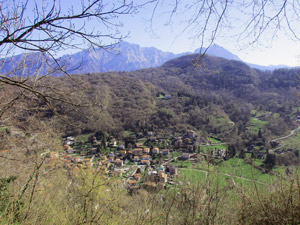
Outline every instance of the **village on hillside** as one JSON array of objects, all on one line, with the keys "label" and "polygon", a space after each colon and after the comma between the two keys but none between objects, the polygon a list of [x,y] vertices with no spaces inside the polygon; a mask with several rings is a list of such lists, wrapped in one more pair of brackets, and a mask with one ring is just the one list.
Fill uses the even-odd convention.
[{"label": "village on hillside", "polygon": [[106,138],[98,134],[90,134],[85,136],[85,139],[75,138],[70,136],[63,139],[64,152],[51,152],[49,155],[49,161],[60,159],[64,162],[65,167],[74,171],[81,169],[79,168],[88,169],[89,168],[94,169],[101,168],[107,176],[124,178],[124,186],[130,193],[142,188],[149,190],[158,190],[166,187],[166,185],[171,185],[175,184],[177,180],[175,179],[178,174],[178,168],[174,162],[185,161],[197,162],[204,157],[211,157],[215,159],[225,159],[227,152],[227,146],[212,138],[209,139],[201,138],[195,131],[189,130],[184,132],[174,134],[169,137],[158,137],[155,132],[149,131],[144,134],[140,133],[136,134],[131,131],[128,136],[122,140],[118,140],[113,137]]},{"label": "village on hillside", "polygon": [[[282,137],[278,137],[270,141],[270,148],[266,149],[262,140],[258,138],[242,151],[243,154],[237,154],[233,157],[231,146],[227,143],[222,142],[217,136],[213,135],[203,137],[201,134],[193,130],[173,131],[148,131],[136,133],[132,131],[124,131],[123,136],[118,138],[101,132],[89,133],[76,136],[65,136],[61,141],[61,150],[54,152],[46,152],[42,153],[46,158],[46,163],[55,163],[57,166],[66,168],[71,174],[75,174],[79,171],[89,169],[95,171],[99,171],[109,177],[113,177],[120,181],[125,189],[131,193],[141,189],[152,190],[158,190],[176,185],[184,184],[187,180],[198,180],[203,175],[207,174],[207,164],[213,164],[216,166],[224,164],[228,165],[238,163],[235,159],[242,160],[244,165],[248,164],[263,174],[267,172],[268,167],[273,161],[268,161],[267,152],[276,154],[278,165],[286,165],[288,159],[292,163],[298,151],[289,142],[293,143],[299,139],[298,127],[287,135]],[[25,134],[20,130],[9,128],[5,128],[1,134],[5,138],[6,136],[21,141]],[[243,177],[244,175],[238,173],[230,170],[225,172],[221,171],[222,176],[228,177],[230,175]],[[9,150],[1,150],[0,154],[9,154]],[[191,177],[197,173],[197,177]]]}]

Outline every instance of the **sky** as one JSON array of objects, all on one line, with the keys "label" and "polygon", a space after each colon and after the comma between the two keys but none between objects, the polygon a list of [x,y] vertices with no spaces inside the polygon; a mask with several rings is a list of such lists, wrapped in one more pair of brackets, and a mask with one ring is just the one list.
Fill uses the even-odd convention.
[{"label": "sky", "polygon": [[[143,47],[155,47],[161,50],[175,53],[192,52],[201,46],[201,38],[195,38],[195,28],[193,27],[182,32],[187,24],[182,21],[185,21],[189,15],[190,12],[179,12],[177,16],[173,18],[173,24],[165,24],[169,17],[167,6],[161,5],[161,9],[156,12],[151,30],[149,20],[151,17],[153,8],[149,7],[143,10],[138,14],[128,17],[123,21],[124,25],[124,30],[128,29],[130,34],[126,41],[140,45]],[[276,33],[275,38],[273,31],[274,27],[270,26],[270,31],[261,36],[260,40],[252,45],[248,45],[247,35],[241,43],[237,41],[235,37],[229,37],[232,35],[222,35],[225,34],[233,34],[238,32],[238,29],[233,27],[225,28],[221,29],[215,43],[230,51],[246,62],[267,66],[270,65],[277,65],[300,66],[300,41],[295,40],[290,33],[286,32],[286,30],[283,23],[280,31]],[[239,12],[234,10],[229,12],[239,16]],[[237,24],[239,27],[244,21],[242,19]],[[204,42],[204,48],[210,43],[208,42]],[[271,11],[269,15],[273,15]],[[243,14],[239,17],[243,18]],[[249,37],[249,42],[251,41]]]},{"label": "sky", "polygon": [[[236,42],[231,42],[220,40],[216,40],[216,44],[223,47],[243,60],[243,61],[255,64],[267,66],[270,65],[277,65],[300,66],[300,41],[294,41],[286,37],[281,37],[267,44],[263,43],[254,45],[242,50]],[[173,33],[169,32],[161,31],[157,33],[158,37],[155,38],[145,32],[143,26],[133,26],[136,28],[130,32],[130,37],[125,39],[127,42],[138,44],[143,47],[155,47],[161,50],[175,53],[192,52],[201,46],[201,43],[197,42],[197,40],[190,40],[190,38],[185,35],[178,37],[176,32]],[[207,45],[203,46],[207,48]]]},{"label": "sky", "polygon": [[[203,2],[212,2],[209,0],[204,1],[196,0],[156,0],[157,3],[149,4],[142,8],[136,13],[132,15],[123,15],[118,18],[112,18],[112,22],[122,22],[124,26],[119,28],[122,35],[130,34],[124,40],[131,43],[138,44],[143,47],[155,47],[161,50],[175,53],[192,52],[201,46],[206,47],[210,44],[211,35],[214,31],[219,17],[222,13],[225,0],[214,1],[215,9],[211,16],[206,4],[200,15],[198,13],[201,8]],[[266,1],[261,2],[269,2],[264,10],[265,16],[265,20],[253,19],[252,14],[260,10],[260,5],[251,5],[242,10],[244,2],[260,2],[252,0],[234,1],[232,0],[226,12],[226,19],[219,24],[214,41],[214,43],[221,46],[239,57],[245,62],[268,66],[269,65],[277,65],[300,66],[300,39],[295,41],[292,33],[289,32],[285,18],[278,18],[279,23],[270,23],[267,27],[266,32],[261,35],[259,40],[253,44],[250,44],[261,27],[266,24],[266,18],[270,18],[277,13],[283,1],[282,0]],[[291,15],[290,25],[296,34],[300,33],[298,22],[300,18],[293,10],[289,4],[293,0],[288,0],[286,13]],[[89,2],[89,0],[72,0],[71,4],[69,0],[58,0],[63,12],[73,7],[76,10],[80,10],[82,1]],[[110,32],[107,28],[94,20],[85,22],[85,28],[90,30]],[[27,4],[28,9],[27,13],[28,17],[32,16],[32,11],[35,5],[33,0]],[[114,2],[123,2],[120,0],[102,0],[108,4],[103,9],[111,7]],[[253,22],[248,29],[249,31],[240,36],[237,35],[243,30],[249,21]],[[44,0],[35,2],[50,7],[53,0]],[[173,14],[171,13],[174,8],[174,2],[179,2],[177,9]],[[203,39],[199,33],[204,30],[206,31]],[[211,18],[205,27],[207,17]],[[67,49],[65,53],[70,53],[71,49]],[[152,23],[148,22],[152,17]],[[83,22],[74,22],[79,24]]]}]

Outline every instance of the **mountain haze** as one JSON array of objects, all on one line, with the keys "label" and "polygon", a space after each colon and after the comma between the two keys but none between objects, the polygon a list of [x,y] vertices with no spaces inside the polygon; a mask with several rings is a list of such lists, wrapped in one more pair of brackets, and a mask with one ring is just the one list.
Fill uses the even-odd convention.
[{"label": "mountain haze", "polygon": [[[160,66],[168,61],[181,56],[193,54],[188,52],[179,54],[175,54],[170,52],[165,52],[153,47],[142,47],[136,44],[132,44],[127,42],[122,42],[112,50],[107,50],[100,48],[85,50],[79,52],[72,55],[65,55],[56,60],[62,65],[66,65],[63,67],[69,74],[80,73],[91,73],[115,71],[132,71],[140,69],[156,67]],[[50,58],[46,59],[42,57],[42,53],[30,54],[23,54],[12,57],[6,59],[2,59],[3,66],[0,70],[1,73],[21,76],[28,76],[36,73],[36,71],[40,71],[40,74],[45,74],[51,70],[51,74],[58,75],[63,73],[58,71],[58,66],[54,60]],[[224,48],[215,44],[206,51],[207,56],[208,55],[243,62],[238,56],[233,54]],[[283,65],[277,66],[263,66],[247,63],[250,67],[262,70],[272,70],[280,68],[289,68]],[[204,53],[206,48],[200,48],[194,51],[196,53]]]},{"label": "mountain haze", "polygon": [[[213,44],[212,46],[207,49],[207,48],[202,47],[195,50],[194,53],[198,53],[203,54],[204,52],[208,55],[219,57],[231,60],[241,61],[243,62],[238,56],[234,54],[222,47],[216,44]],[[269,70],[273,70],[281,68],[292,68],[286,65],[273,65],[265,66],[251,63],[245,62],[243,63],[245,63],[251,67],[251,68],[258,69],[264,71]]]},{"label": "mountain haze", "polygon": [[74,67],[81,64],[83,65],[75,72],[80,73],[100,72],[115,71],[131,71],[139,69],[144,68],[156,67],[161,65],[165,62],[178,56],[180,56],[169,52],[164,52],[153,47],[140,47],[139,45],[123,42],[111,52],[107,51],[99,48],[94,50],[88,50],[82,51],[73,55],[66,55],[61,58],[70,63]]}]

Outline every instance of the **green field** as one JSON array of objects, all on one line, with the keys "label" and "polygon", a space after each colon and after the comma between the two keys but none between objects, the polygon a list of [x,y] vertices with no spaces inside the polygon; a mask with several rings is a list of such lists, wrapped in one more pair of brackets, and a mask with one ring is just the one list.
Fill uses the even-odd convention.
[{"label": "green field", "polygon": [[178,167],[191,168],[192,166],[192,162],[188,161],[184,161],[176,160],[178,161],[171,163]]},{"label": "green field", "polygon": [[130,131],[124,131],[123,134],[124,137],[133,136],[135,137],[136,135],[134,132]]},{"label": "green field", "polygon": [[160,93],[158,97],[156,98],[160,99],[164,99],[166,97],[164,95]]},{"label": "green field", "polygon": [[210,137],[209,140],[210,140],[212,144],[220,143],[222,142],[212,137]]},{"label": "green field", "polygon": [[271,115],[271,112],[267,111],[263,111],[253,110],[251,112],[251,116],[256,117],[266,117]]},{"label": "green field", "polygon": [[183,154],[180,152],[171,152],[170,154],[172,157],[173,158],[181,156]]},{"label": "green field", "polygon": [[292,136],[286,139],[280,141],[282,145],[285,145],[285,148],[291,148],[300,150],[300,130],[294,132],[296,133]]},{"label": "green field", "polygon": [[[234,180],[235,183],[239,183],[247,186],[254,183],[253,181],[260,185],[266,185],[271,183],[276,177],[272,175],[268,174],[263,174],[261,171],[246,163],[245,163],[243,159],[233,158],[223,162],[219,165],[214,166],[205,162],[192,163],[188,161],[181,162],[177,162],[174,164],[182,168],[179,169],[179,175],[178,179],[184,181],[188,181],[192,183],[196,184],[206,177],[207,171],[209,171],[211,176],[217,176],[221,184],[225,184],[230,180]],[[283,171],[279,168],[275,170],[280,173]]]},{"label": "green field", "polygon": [[201,146],[200,148],[200,152],[206,153],[210,153],[215,149],[227,149],[227,147],[229,146],[225,145],[219,144],[221,145],[217,145]]},{"label": "green field", "polygon": [[93,133],[87,133],[89,134],[85,134],[76,136],[75,141],[76,142],[85,142],[83,143],[88,142],[89,138],[93,135],[95,134]]},{"label": "green field", "polygon": [[252,117],[250,121],[250,123],[248,127],[249,130],[253,133],[258,133],[259,131],[259,129],[261,129],[268,123],[265,121],[263,121],[256,118]]},{"label": "green field", "polygon": [[201,170],[190,169],[186,168],[181,168],[179,171],[178,180],[182,181],[183,182],[190,182],[195,184],[200,181],[206,178],[206,172]]},{"label": "green field", "polygon": [[250,180],[255,180],[264,183],[268,183],[272,181],[273,180],[273,176],[266,174],[261,173],[261,171],[248,164],[245,163],[243,159],[233,158],[231,159],[223,162],[217,169],[218,172],[225,174],[229,174],[238,177],[242,177],[237,179],[239,179],[244,178]]}]

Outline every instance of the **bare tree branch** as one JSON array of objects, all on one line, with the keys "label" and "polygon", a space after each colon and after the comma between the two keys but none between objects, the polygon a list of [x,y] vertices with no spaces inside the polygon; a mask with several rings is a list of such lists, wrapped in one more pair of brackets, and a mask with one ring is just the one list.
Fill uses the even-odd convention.
[{"label": "bare tree branch", "polygon": [[[76,103],[68,97],[69,93],[58,88],[53,88],[53,85],[46,81],[49,76],[57,72],[67,75],[72,82],[79,82],[69,75],[70,70],[66,68],[67,62],[57,59],[57,53],[62,50],[78,48],[97,47],[107,50],[111,49],[126,36],[118,32],[122,24],[121,17],[135,13],[139,8],[156,1],[150,0],[146,0],[136,3],[127,0],[114,2],[99,0],[88,0],[76,1],[68,8],[62,7],[60,0],[54,0],[46,2],[32,2],[28,0],[0,0],[0,57],[2,57],[0,68],[5,66],[6,63],[14,59],[7,57],[16,51],[23,50],[31,53],[23,58],[20,62],[12,62],[14,66],[11,70],[4,74],[0,74],[0,84],[15,88],[15,96],[6,100],[7,104],[0,106],[0,117],[19,100],[21,96],[28,99],[33,98],[45,103],[49,108],[55,111],[56,103],[60,102],[65,104],[69,104],[73,107],[83,107],[82,103]],[[48,64],[48,71],[45,73],[46,66]],[[33,56],[32,52],[36,52],[38,54]],[[94,26],[89,25],[94,22]]]}]

